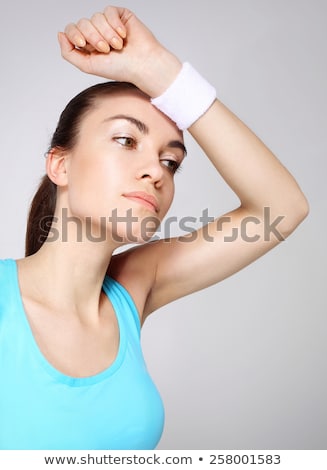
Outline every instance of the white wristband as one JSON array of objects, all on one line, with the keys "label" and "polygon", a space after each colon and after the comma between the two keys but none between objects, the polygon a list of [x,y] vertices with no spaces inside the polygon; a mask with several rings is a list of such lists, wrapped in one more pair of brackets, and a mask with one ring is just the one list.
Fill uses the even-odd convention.
[{"label": "white wristband", "polygon": [[151,99],[151,103],[175,122],[179,129],[184,130],[188,128],[206,112],[216,98],[216,89],[205,79],[186,61],[174,81],[162,95]]}]

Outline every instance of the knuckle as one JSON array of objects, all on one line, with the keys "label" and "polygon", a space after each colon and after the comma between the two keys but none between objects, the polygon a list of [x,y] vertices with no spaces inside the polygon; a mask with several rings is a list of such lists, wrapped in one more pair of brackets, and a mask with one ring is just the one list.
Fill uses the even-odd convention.
[{"label": "knuckle", "polygon": [[116,10],[116,8],[110,5],[108,6],[104,9],[104,11],[107,15],[109,12],[109,14],[114,10]]},{"label": "knuckle", "polygon": [[69,35],[75,28],[76,30],[76,25],[74,23],[70,23],[68,24],[67,24],[64,30],[65,34]]},{"label": "knuckle", "polygon": [[90,25],[90,21],[86,18],[81,18],[77,23],[77,27],[80,29],[89,29]]},{"label": "knuckle", "polygon": [[98,22],[100,19],[100,22],[103,18],[103,14],[99,12],[97,12],[93,14],[91,18],[91,21],[94,22]]},{"label": "knuckle", "polygon": [[116,7],[108,6],[104,11],[104,15],[108,20],[113,21],[117,20],[118,17],[119,19],[119,12],[117,8]]}]

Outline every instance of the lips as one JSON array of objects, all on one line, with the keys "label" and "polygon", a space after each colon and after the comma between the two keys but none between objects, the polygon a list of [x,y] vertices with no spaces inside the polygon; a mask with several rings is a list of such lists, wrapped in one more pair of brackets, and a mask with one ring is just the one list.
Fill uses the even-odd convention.
[{"label": "lips", "polygon": [[123,196],[129,199],[133,200],[142,204],[147,207],[151,210],[157,213],[159,211],[159,207],[157,199],[153,196],[148,193],[144,192],[129,192],[131,193],[127,193],[123,194]]}]

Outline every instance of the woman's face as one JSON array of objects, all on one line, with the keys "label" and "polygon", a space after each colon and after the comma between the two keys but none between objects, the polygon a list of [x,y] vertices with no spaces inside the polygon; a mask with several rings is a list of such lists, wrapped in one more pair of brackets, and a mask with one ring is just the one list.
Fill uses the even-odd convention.
[{"label": "woman's face", "polygon": [[185,155],[182,134],[173,122],[152,106],[148,99],[136,92],[124,92],[98,100],[94,108],[83,118],[76,147],[66,155],[66,168],[68,177],[66,191],[66,202],[70,215],[89,221],[93,230],[101,224],[106,226],[106,233],[119,243],[147,241],[154,233],[171,205],[174,194],[174,175]]}]

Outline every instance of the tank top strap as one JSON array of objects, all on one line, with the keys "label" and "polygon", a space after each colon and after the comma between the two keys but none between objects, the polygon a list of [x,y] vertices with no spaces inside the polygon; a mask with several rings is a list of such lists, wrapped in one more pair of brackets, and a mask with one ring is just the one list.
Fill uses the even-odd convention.
[{"label": "tank top strap", "polygon": [[131,296],[125,287],[113,278],[106,275],[103,284],[103,289],[109,298],[115,311],[117,318],[119,322],[124,324],[128,331],[132,332],[138,338],[140,338],[141,327],[139,315],[135,304]]},{"label": "tank top strap", "polygon": [[15,304],[15,284],[16,268],[16,264],[14,259],[9,258],[7,259],[1,259],[0,262],[0,317],[2,312],[7,311],[11,311]]}]

